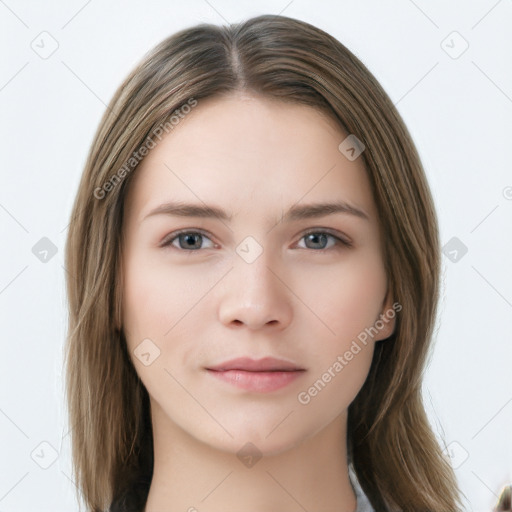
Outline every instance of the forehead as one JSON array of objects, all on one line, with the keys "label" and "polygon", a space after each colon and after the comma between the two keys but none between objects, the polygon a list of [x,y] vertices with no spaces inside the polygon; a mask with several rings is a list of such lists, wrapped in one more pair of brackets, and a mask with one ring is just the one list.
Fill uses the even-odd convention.
[{"label": "forehead", "polygon": [[325,113],[309,106],[240,93],[227,96],[203,99],[152,149],[135,171],[127,199],[133,209],[137,211],[139,220],[158,204],[173,200],[222,204],[229,212],[244,211],[280,214],[286,207],[298,202],[333,201],[344,200],[371,214],[374,207],[364,164],[361,157],[350,162],[337,148],[347,135],[338,123]]}]

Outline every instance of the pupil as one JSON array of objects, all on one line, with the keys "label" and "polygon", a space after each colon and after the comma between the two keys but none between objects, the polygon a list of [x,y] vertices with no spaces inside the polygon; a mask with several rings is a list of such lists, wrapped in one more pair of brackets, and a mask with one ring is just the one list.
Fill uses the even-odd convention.
[{"label": "pupil", "polygon": [[[187,234],[189,235],[185,235],[187,241],[186,244],[190,246],[194,246],[194,238],[199,236],[201,235],[193,235]],[[190,242],[192,243],[189,243]]]},{"label": "pupil", "polygon": [[326,235],[324,234],[319,234],[321,235],[315,234],[310,234],[309,236],[312,241],[318,243],[318,239],[320,238],[325,239]]}]

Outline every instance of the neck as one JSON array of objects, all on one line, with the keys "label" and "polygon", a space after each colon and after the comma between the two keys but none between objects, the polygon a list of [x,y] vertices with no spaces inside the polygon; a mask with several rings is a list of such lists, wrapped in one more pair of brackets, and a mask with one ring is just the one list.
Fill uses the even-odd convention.
[{"label": "neck", "polygon": [[242,509],[246,512],[302,512],[306,510],[320,510],[328,512],[354,512],[357,506],[356,497],[349,480],[346,450],[346,428],[347,412],[342,413],[323,429],[298,445],[274,455],[264,455],[259,460],[247,458],[243,464],[237,454],[219,450],[194,438],[170,420],[152,400],[151,409],[153,426],[154,460],[153,476],[146,505],[145,512],[204,512],[234,512]]}]

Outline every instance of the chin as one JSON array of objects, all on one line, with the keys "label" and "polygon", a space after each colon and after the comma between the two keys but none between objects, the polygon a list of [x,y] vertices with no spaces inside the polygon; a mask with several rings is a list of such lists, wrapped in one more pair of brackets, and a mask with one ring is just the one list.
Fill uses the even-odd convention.
[{"label": "chin", "polygon": [[[300,444],[308,437],[308,433],[298,431],[291,422],[286,429],[284,423],[276,428],[280,421],[271,420],[272,422],[250,422],[246,421],[243,425],[226,424],[227,430],[233,433],[233,438],[226,434],[218,437],[205,439],[203,441],[207,443],[212,448],[241,457],[247,454],[250,455],[270,457],[278,455],[292,449]],[[269,423],[273,426],[268,427]]]}]

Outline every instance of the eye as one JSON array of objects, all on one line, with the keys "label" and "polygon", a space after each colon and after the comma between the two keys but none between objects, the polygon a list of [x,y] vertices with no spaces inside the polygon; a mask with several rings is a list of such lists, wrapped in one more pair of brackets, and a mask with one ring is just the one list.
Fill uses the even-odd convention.
[{"label": "eye", "polygon": [[[342,246],[348,247],[352,247],[352,243],[345,239],[333,234],[328,231],[316,230],[318,231],[310,231],[303,235],[300,240],[305,239],[307,244],[310,242],[314,245],[319,243],[322,247],[305,247],[307,248],[311,248],[315,250],[329,250],[333,249],[334,250],[342,248]],[[326,248],[325,243],[329,238],[335,241],[330,246]]]},{"label": "eye", "polygon": [[[197,247],[204,238],[209,239],[207,235],[200,231],[191,231],[184,230],[173,233],[165,238],[161,245],[163,247],[172,246],[179,250],[194,251],[201,247]],[[179,247],[176,247],[173,242],[177,239]]]},{"label": "eye", "polygon": [[[210,237],[201,231],[182,230],[172,233],[166,237],[160,245],[162,247],[172,246],[176,249],[191,252],[201,249],[201,242],[206,239],[211,241]],[[344,247],[352,247],[352,242],[333,234],[328,231],[316,230],[311,230],[300,237],[300,240],[306,239],[306,243],[312,243],[314,247],[299,247],[302,248],[317,250],[335,250]],[[325,243],[329,238],[334,241],[329,248]],[[315,247],[314,244],[320,244],[322,247]],[[178,246],[174,245],[177,240]]]}]

